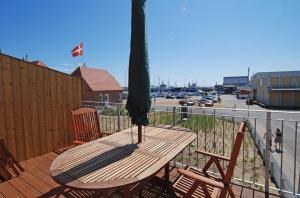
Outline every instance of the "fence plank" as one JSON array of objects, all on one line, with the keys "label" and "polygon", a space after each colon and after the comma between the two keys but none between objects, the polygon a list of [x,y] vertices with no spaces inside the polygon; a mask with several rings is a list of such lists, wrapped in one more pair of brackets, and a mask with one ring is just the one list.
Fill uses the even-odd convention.
[{"label": "fence plank", "polygon": [[6,136],[5,117],[5,112],[4,108],[1,107],[4,107],[4,91],[2,87],[3,87],[3,71],[2,73],[3,67],[2,60],[2,56],[0,56],[0,70],[1,68],[0,77],[0,108],[1,106],[0,111],[0,137],[4,138],[5,140]]},{"label": "fence plank", "polygon": [[45,104],[46,96],[44,88],[45,84],[45,81],[44,76],[45,70],[43,69],[37,69],[37,79],[38,83],[37,88],[38,108],[38,117],[39,127],[40,145],[40,149],[41,153],[46,153],[48,152],[47,145],[47,134],[45,108]]},{"label": "fence plank", "polygon": [[25,160],[26,158],[25,145],[25,141],[23,121],[23,109],[22,96],[21,87],[20,72],[19,61],[14,59],[11,60],[12,71],[13,71],[12,75],[13,85],[14,99],[15,103],[14,108],[15,126],[16,134],[17,153],[16,157],[21,161]]},{"label": "fence plank", "polygon": [[63,115],[64,117],[63,113],[60,113],[61,112],[64,112],[63,100],[62,95],[62,81],[63,75],[61,74],[57,74],[56,78],[57,84],[57,102],[58,112],[59,110],[58,116],[57,114],[58,122],[58,139],[59,137],[58,144],[59,142],[58,148],[66,147],[65,146],[64,138],[65,132],[63,132],[63,126],[64,124]]},{"label": "fence plank", "polygon": [[57,95],[57,84],[56,73],[51,72],[50,74],[51,88],[51,113],[53,132],[52,136],[53,138],[53,149],[55,150],[59,148],[59,144],[58,127],[58,117]]},{"label": "fence plank", "polygon": [[32,128],[32,132],[33,152],[33,156],[38,156],[41,154],[40,143],[39,125],[38,112],[37,90],[38,88],[37,83],[36,70],[39,69],[39,68],[34,65],[30,64],[28,64],[28,69],[30,81],[29,80],[30,92],[31,111],[32,113],[31,118]]},{"label": "fence plank", "polygon": [[7,57],[3,57],[1,61],[2,61],[3,66],[2,64],[3,71],[2,69],[3,77],[3,81],[4,101],[4,105],[6,128],[6,143],[10,150],[13,155],[16,156],[16,145],[14,116],[14,112],[13,87],[12,77],[11,64],[10,59]]},{"label": "fence plank", "polygon": [[33,147],[32,136],[31,119],[30,114],[31,116],[30,96],[31,98],[29,91],[30,89],[29,84],[28,67],[28,63],[24,63],[20,65],[21,72],[20,73],[21,86],[23,109],[22,115],[23,113],[23,124],[25,141],[26,149],[26,158],[29,159],[33,157]]},{"label": "fence plank", "polygon": [[47,152],[49,152],[53,151],[53,139],[52,134],[53,130],[52,125],[51,108],[51,89],[50,72],[49,70],[45,70],[44,75],[44,79],[45,79],[44,83],[45,97],[45,103],[46,121],[46,126],[47,148]]}]

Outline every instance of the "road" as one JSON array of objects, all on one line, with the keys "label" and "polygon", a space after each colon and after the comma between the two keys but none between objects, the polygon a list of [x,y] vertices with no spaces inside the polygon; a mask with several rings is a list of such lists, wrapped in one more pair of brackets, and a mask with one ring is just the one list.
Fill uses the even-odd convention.
[{"label": "road", "polygon": [[[249,117],[250,123],[254,128],[254,121],[256,117],[256,125],[257,137],[263,141],[265,146],[265,141],[263,138],[266,131],[266,117],[267,111],[271,111],[271,128],[273,135],[277,127],[283,132],[283,152],[276,152],[273,143],[273,148],[274,152],[271,153],[271,158],[277,165],[277,175],[280,175],[280,167],[282,167],[282,171],[284,175],[291,190],[295,187],[296,192],[300,191],[298,188],[298,184],[300,177],[299,173],[300,167],[300,145],[298,145],[300,142],[300,111],[280,111],[267,109],[257,105],[246,105],[245,100],[238,99],[233,95],[221,95],[222,102],[217,106],[223,108],[232,108],[230,109],[207,108],[203,109],[193,109],[193,113],[203,113],[204,110],[206,113],[211,114],[215,111],[216,115],[227,115],[230,117],[234,116],[235,117],[239,116],[244,117]],[[155,110],[165,111],[167,107],[157,106],[153,108],[157,109]],[[297,134],[297,139],[295,138],[296,132],[296,121],[298,121]],[[249,116],[247,110],[249,107]],[[232,110],[233,107],[237,110]]]},{"label": "road", "polygon": [[[300,191],[298,188],[300,163],[300,111],[273,111],[271,114],[271,130],[274,135],[276,128],[283,129],[283,152],[272,152],[271,155],[272,159],[276,161],[277,165],[280,167],[282,162],[282,170],[288,181],[290,186],[293,191],[294,183],[295,178],[295,187],[296,191]],[[257,127],[257,134],[263,139],[264,134],[266,131],[266,120],[264,120],[266,117],[266,112],[262,112],[250,111],[253,110],[261,110],[266,111],[270,110],[257,105],[249,105],[249,117],[255,117],[263,119],[257,119],[256,123]],[[230,108],[234,107],[238,109],[248,109],[248,105],[246,105],[245,100],[241,100],[236,98],[232,95],[223,95],[221,97],[222,101],[221,106]],[[248,112],[235,112],[234,115],[240,115],[247,116]],[[296,173],[294,176],[294,165],[296,161]],[[253,126],[254,126],[254,119],[250,119]],[[298,121],[298,126],[296,132],[296,121]],[[273,144],[274,151],[275,149]]]}]

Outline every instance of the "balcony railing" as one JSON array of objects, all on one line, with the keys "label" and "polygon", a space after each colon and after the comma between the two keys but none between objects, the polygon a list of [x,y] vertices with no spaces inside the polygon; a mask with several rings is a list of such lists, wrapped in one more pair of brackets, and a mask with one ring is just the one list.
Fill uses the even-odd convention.
[{"label": "balcony railing", "polygon": [[[181,167],[187,165],[199,168],[203,167],[208,159],[194,152],[197,149],[215,153],[226,156],[230,156],[235,137],[239,124],[243,120],[247,120],[248,124],[248,128],[247,133],[244,139],[234,174],[233,182],[265,192],[266,196],[270,193],[275,193],[285,197],[295,197],[300,196],[300,160],[299,131],[300,113],[296,112],[280,111],[252,110],[221,108],[203,108],[180,106],[175,107],[171,106],[152,106],[150,113],[148,114],[149,124],[177,126],[188,128],[194,131],[197,135],[197,140],[184,150],[171,162],[173,166]],[[99,115],[101,131],[109,131],[115,133],[119,131],[133,127],[124,104],[110,103],[102,103],[85,101],[83,105],[97,108]],[[273,144],[265,144],[270,141],[271,135],[265,135],[266,132],[274,134],[277,128],[282,132],[283,140],[282,146],[283,150],[279,150],[279,145],[276,150]],[[217,174],[217,170],[214,166],[210,171],[213,174]],[[227,166],[227,162],[223,162],[223,167]],[[147,133],[147,128],[144,132]]]}]

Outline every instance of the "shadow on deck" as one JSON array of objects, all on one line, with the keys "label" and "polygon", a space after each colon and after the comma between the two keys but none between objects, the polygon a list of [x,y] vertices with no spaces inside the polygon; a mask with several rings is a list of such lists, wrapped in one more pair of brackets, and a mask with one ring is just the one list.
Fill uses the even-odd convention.
[{"label": "shadow on deck", "polygon": [[[12,179],[6,182],[0,183],[0,197],[50,197],[94,197],[98,196],[92,191],[85,191],[73,190],[59,185],[51,178],[49,169],[52,162],[57,156],[58,154],[51,152],[38,157],[33,158],[29,160],[22,162],[21,163],[25,170],[20,176]],[[141,191],[139,197],[151,198],[153,197],[160,198],[164,198],[175,197],[173,193],[167,188],[166,184],[163,179],[163,170],[155,176]],[[233,184],[233,189],[236,197],[243,197],[247,198],[254,197],[264,197],[264,193],[260,192],[256,190],[241,186]],[[171,179],[175,176],[177,172],[175,167],[170,172]],[[121,197],[121,194],[117,191],[110,195],[110,197]],[[279,197],[274,195],[269,196],[272,197]]]}]

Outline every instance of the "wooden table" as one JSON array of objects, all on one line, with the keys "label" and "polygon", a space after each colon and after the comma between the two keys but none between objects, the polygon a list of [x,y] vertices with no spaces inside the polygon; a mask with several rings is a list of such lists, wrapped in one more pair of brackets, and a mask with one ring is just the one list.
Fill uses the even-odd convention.
[{"label": "wooden table", "polygon": [[195,140],[196,134],[185,129],[180,128],[160,127],[151,127],[147,126],[145,130],[145,139],[141,144],[132,144],[132,140],[137,143],[137,127],[120,132],[73,148],[59,155],[53,162],[50,168],[51,175],[55,181],[62,185],[79,189],[96,190],[106,192],[111,189],[117,188],[121,188],[125,189],[132,185],[147,180],[165,166],[168,169],[169,162],[186,147]]}]

